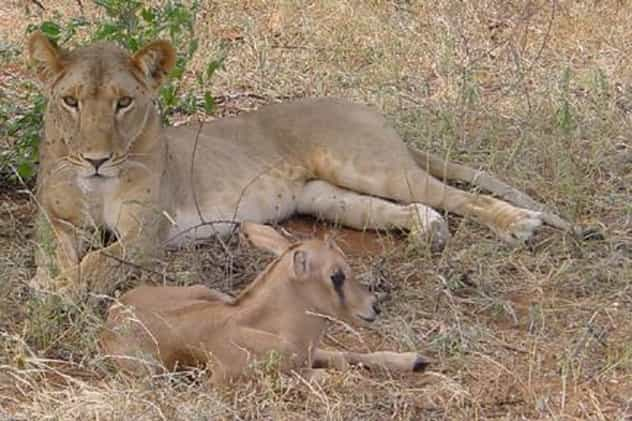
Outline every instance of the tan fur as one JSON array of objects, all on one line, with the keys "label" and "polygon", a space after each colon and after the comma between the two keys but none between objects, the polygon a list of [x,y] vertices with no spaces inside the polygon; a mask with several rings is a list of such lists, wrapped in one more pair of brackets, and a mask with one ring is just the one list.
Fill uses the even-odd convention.
[{"label": "tan fur", "polygon": [[[450,187],[432,176],[462,179],[518,201],[527,197],[489,176],[479,177],[473,169],[448,163],[407,147],[382,116],[366,106],[350,104],[340,99],[311,99],[267,106],[255,112],[207,123],[200,130],[196,125],[163,129],[153,101],[161,81],[173,65],[175,53],[168,43],[157,40],[133,56],[110,44],[96,44],[69,52],[56,49],[42,34],[34,34],[27,45],[49,99],[45,117],[45,139],[41,146],[38,194],[43,219],[51,225],[57,245],[55,256],[38,253],[38,279],[48,279],[48,269],[56,268],[54,286],[87,284],[90,289],[109,292],[121,269],[120,258],[142,263],[166,245],[176,245],[188,239],[226,233],[234,226],[229,224],[200,224],[207,221],[233,219],[263,223],[282,220],[296,213],[310,214],[356,228],[403,229],[421,237],[432,237],[433,245],[441,247],[448,238],[447,224],[434,208],[468,216],[493,229],[505,242],[520,243],[529,238],[543,220],[566,229],[570,224],[535,211],[519,208],[489,196],[473,194]],[[116,234],[118,240],[105,249],[86,253],[86,230],[103,226]],[[119,110],[116,105],[132,98],[132,106]],[[521,201],[521,205],[534,207],[535,201]],[[103,177],[94,177],[96,165]]]},{"label": "tan fur", "polygon": [[342,252],[332,240],[310,240],[291,245],[281,236],[269,228],[250,225],[243,228],[252,242],[279,255],[235,300],[202,286],[186,287],[139,287],[127,293],[110,309],[105,327],[100,339],[101,349],[123,370],[136,374],[210,364],[214,382],[235,379],[258,362],[272,358],[271,352],[278,353],[280,370],[330,367],[343,368],[350,363],[362,363],[371,367],[382,367],[393,370],[416,371],[424,368],[428,363],[415,353],[380,352],[364,354],[318,350],[320,339],[329,319],[335,319],[354,324],[371,322],[376,318],[375,297],[355,280]]}]

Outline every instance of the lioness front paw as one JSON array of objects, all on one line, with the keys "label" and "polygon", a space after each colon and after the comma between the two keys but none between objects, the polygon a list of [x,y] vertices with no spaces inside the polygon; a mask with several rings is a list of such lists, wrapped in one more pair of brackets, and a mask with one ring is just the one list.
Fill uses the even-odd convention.
[{"label": "lioness front paw", "polygon": [[414,238],[420,238],[425,242],[430,241],[431,251],[439,251],[444,248],[450,236],[447,223],[443,217],[435,210],[427,206],[418,203],[414,203],[408,206],[412,213],[412,224],[410,230],[410,235]]},{"label": "lioness front paw", "polygon": [[501,239],[512,245],[519,245],[524,243],[532,237],[537,228],[543,224],[542,214],[543,213],[524,209],[513,208],[508,222],[499,227],[494,230]]}]

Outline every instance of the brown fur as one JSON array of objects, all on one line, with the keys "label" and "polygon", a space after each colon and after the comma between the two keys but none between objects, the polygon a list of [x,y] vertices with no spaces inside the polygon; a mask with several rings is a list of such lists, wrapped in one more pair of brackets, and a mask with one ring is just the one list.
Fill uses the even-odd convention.
[{"label": "brown fur", "polygon": [[[494,178],[459,165],[448,163],[407,147],[382,116],[366,106],[350,104],[340,99],[311,99],[267,106],[258,111],[205,124],[199,131],[197,126],[162,129],[153,100],[161,82],[173,65],[175,53],[168,43],[158,40],[132,56],[114,45],[102,43],[70,51],[57,50],[42,34],[34,34],[27,45],[49,99],[45,117],[45,139],[41,146],[38,194],[42,218],[52,227],[57,247],[54,256],[38,253],[38,280],[50,280],[49,268],[56,267],[54,287],[84,285],[91,289],[109,292],[120,273],[119,257],[141,263],[168,244],[177,245],[187,239],[228,232],[232,225],[199,226],[202,221],[233,219],[263,223],[281,220],[299,212],[338,222],[354,228],[397,229],[410,230],[414,236],[430,237],[434,246],[441,247],[448,238],[447,224],[434,208],[468,216],[493,229],[505,242],[522,243],[543,221],[567,229],[571,225],[554,216],[516,207],[496,198],[465,192],[444,184],[435,177],[463,180],[484,187],[523,206],[535,208],[537,203]],[[118,240],[105,249],[86,253],[85,229],[103,226],[116,234]],[[117,106],[132,99],[130,107]],[[102,177],[94,177],[96,165]]]},{"label": "brown fur", "polygon": [[277,352],[280,357],[280,369],[285,370],[318,367],[343,367],[354,362],[397,370],[416,371],[426,366],[426,362],[415,353],[380,352],[367,354],[347,353],[318,350],[319,341],[330,317],[354,324],[370,322],[376,318],[375,297],[355,280],[341,250],[330,240],[310,240],[291,245],[271,228],[245,225],[251,242],[280,254],[235,300],[201,286],[187,287],[139,287],[127,293],[111,308],[100,342],[102,350],[111,357],[122,370],[137,374],[149,371],[210,364],[213,381],[222,381],[242,375],[253,363],[270,357],[270,352]]}]

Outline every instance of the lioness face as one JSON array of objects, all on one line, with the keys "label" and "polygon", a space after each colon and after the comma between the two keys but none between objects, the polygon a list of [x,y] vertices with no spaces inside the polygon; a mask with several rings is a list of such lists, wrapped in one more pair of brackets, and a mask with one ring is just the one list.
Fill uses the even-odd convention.
[{"label": "lioness face", "polygon": [[168,43],[161,41],[150,44],[133,56],[111,44],[97,44],[67,52],[56,47],[42,34],[37,33],[30,38],[29,45],[30,56],[39,66],[39,76],[47,88],[48,100],[46,123],[57,126],[60,139],[66,147],[65,160],[75,166],[80,177],[117,177],[124,163],[143,152],[134,150],[135,141],[143,132],[147,124],[157,117],[153,102],[154,96],[164,76],[173,66],[175,59],[174,50]]}]

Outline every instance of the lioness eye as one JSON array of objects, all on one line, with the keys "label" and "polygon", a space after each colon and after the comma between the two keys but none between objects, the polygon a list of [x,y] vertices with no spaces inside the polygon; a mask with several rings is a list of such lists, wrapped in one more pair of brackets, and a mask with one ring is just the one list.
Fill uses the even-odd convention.
[{"label": "lioness eye", "polygon": [[78,101],[75,97],[71,96],[64,96],[62,99],[67,106],[73,108],[78,108]]},{"label": "lioness eye", "polygon": [[341,288],[346,278],[345,274],[341,270],[337,270],[332,276],[331,274],[331,279],[334,286],[334,288],[338,289]]},{"label": "lioness eye", "polygon": [[128,96],[124,96],[124,97],[119,98],[116,105],[118,111],[119,110],[124,109],[128,107],[132,104],[132,98]]}]

